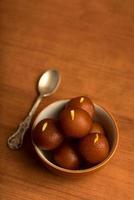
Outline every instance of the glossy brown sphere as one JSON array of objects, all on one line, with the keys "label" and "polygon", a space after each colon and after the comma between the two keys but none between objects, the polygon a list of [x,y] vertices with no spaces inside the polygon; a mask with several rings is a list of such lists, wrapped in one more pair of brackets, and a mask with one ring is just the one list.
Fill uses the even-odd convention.
[{"label": "glossy brown sphere", "polygon": [[95,121],[92,125],[92,127],[90,131],[90,133],[97,133],[105,135],[103,134],[105,134],[104,131],[103,127],[98,123],[96,122]]},{"label": "glossy brown sphere", "polygon": [[92,164],[97,164],[101,162],[108,156],[109,150],[109,145],[107,140],[105,136],[101,134],[95,133],[97,134],[90,134],[83,138],[81,140],[79,144],[79,151],[85,160]]},{"label": "glossy brown sphere", "polygon": [[74,149],[73,150],[72,146],[66,143],[64,143],[59,146],[61,147],[57,147],[59,148],[55,150],[54,155],[54,159],[57,165],[66,169],[70,169],[74,170],[75,169],[79,169],[80,163],[79,157],[78,156]]},{"label": "glossy brown sphere", "polygon": [[63,136],[60,132],[56,126],[56,124],[54,120],[52,119],[45,119],[41,121],[40,121],[34,129],[32,134],[33,140],[38,147],[44,150],[51,150],[56,148],[61,144],[63,140]]},{"label": "glossy brown sphere", "polygon": [[89,114],[92,119],[95,114],[95,110],[94,106],[92,102],[88,97],[84,96],[79,96],[81,97],[77,97],[72,99],[68,102],[67,107],[74,108],[80,108],[84,110],[89,113]]},{"label": "glossy brown sphere", "polygon": [[84,136],[88,134],[92,126],[92,120],[88,113],[85,110],[78,108],[73,109],[67,108],[60,113],[60,123],[63,129],[63,133],[67,136],[70,137],[79,138]]}]

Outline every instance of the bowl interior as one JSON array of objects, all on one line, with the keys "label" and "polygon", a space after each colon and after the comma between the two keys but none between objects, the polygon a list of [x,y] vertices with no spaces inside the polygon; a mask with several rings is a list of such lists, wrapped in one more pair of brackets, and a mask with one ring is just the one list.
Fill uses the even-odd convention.
[{"label": "bowl interior", "polygon": [[[118,141],[118,133],[116,124],[113,118],[105,109],[100,106],[96,104],[94,104],[96,113],[95,120],[96,121],[101,123],[107,135],[108,140],[110,145],[110,151],[108,156],[103,162],[99,164],[94,166],[87,169],[73,170],[68,170],[64,169],[66,171],[73,172],[79,172],[79,173],[85,170],[89,170],[91,171],[95,169],[93,168],[98,168],[106,163],[112,156],[116,149]],[[33,128],[42,120],[46,118],[57,118],[60,112],[64,107],[69,100],[61,100],[51,104],[41,111],[34,122],[33,127],[31,128]],[[40,149],[35,145],[33,141],[32,141],[36,152],[40,157],[42,160],[43,161],[55,168],[59,170],[63,169],[63,168],[60,167],[54,164],[53,161],[51,154],[47,151],[44,151]]]}]

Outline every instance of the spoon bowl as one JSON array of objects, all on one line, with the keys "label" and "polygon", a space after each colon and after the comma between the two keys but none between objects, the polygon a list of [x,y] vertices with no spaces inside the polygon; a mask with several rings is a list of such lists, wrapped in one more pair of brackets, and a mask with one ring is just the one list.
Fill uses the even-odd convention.
[{"label": "spoon bowl", "polygon": [[39,81],[38,84],[38,90],[41,96],[48,96],[55,92],[58,87],[60,83],[61,78],[59,72],[56,70],[49,70],[47,71],[41,76]]}]

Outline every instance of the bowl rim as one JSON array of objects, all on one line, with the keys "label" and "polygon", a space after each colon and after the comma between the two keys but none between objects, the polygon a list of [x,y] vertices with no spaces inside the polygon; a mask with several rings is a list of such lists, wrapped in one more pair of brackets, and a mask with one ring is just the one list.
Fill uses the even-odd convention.
[{"label": "bowl rim", "polygon": [[[105,165],[112,157],[114,154],[118,146],[119,140],[119,131],[116,120],[115,119],[111,113],[107,109],[100,105],[93,102],[93,104],[99,107],[106,112],[113,122],[114,125],[116,130],[116,135],[114,144],[108,156],[105,160],[98,164],[92,167],[90,167],[86,169],[72,170],[63,168],[53,163],[46,158],[41,152],[41,151],[34,142],[32,138],[32,132],[31,135],[32,144],[34,148],[36,153],[41,160],[45,165],[45,163],[49,166],[59,171],[59,172],[63,171],[61,172],[72,174],[81,174],[94,171]],[[43,109],[39,112],[34,121],[32,125],[32,129],[34,128],[35,124],[36,121],[39,116],[42,113],[51,106],[55,104],[55,103],[62,102],[67,102],[71,99],[63,99],[52,102]]]}]

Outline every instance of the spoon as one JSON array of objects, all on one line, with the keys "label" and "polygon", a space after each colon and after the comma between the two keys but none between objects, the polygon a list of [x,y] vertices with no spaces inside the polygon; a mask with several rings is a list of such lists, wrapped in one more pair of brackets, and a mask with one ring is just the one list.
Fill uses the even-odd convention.
[{"label": "spoon", "polygon": [[35,112],[40,103],[43,98],[44,97],[48,96],[55,92],[59,85],[61,80],[59,72],[55,70],[49,70],[42,74],[42,75],[39,80],[38,85],[38,89],[39,95],[34,104],[31,110],[28,115],[24,120],[25,121],[21,122],[16,132],[8,138],[8,145],[10,149],[18,149],[22,146],[23,142],[24,136],[30,125],[30,123]]}]

